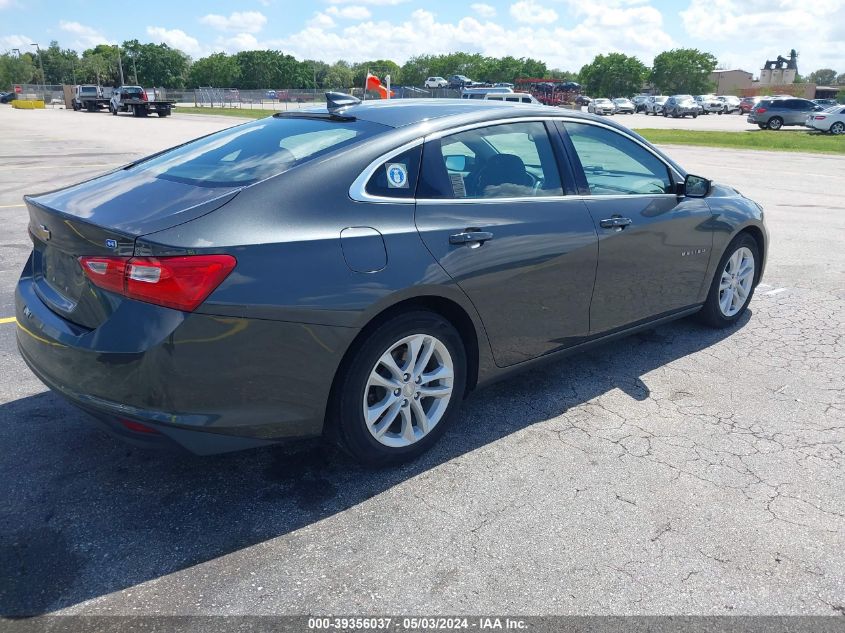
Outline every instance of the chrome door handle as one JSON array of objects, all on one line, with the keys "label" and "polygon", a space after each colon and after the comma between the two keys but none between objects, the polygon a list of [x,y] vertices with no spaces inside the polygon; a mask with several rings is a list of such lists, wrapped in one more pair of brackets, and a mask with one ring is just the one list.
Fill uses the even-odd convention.
[{"label": "chrome door handle", "polygon": [[606,219],[600,220],[600,226],[603,228],[617,228],[622,229],[627,226],[632,224],[632,219],[618,216],[616,216]]},{"label": "chrome door handle", "polygon": [[449,236],[449,243],[459,245],[464,244],[468,244],[487,241],[493,239],[493,235],[491,232],[483,231],[467,231]]}]

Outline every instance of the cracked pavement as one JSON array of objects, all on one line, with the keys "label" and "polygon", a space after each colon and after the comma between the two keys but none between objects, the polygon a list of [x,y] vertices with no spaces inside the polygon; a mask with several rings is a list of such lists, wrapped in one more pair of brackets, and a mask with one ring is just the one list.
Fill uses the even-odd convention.
[{"label": "cracked pavement", "polygon": [[[845,229],[845,157],[671,147],[665,149],[689,170],[732,185],[764,206],[772,241],[766,275],[746,317],[732,330],[716,331],[682,320],[552,364],[477,392],[465,404],[461,417],[432,451],[415,463],[389,470],[363,470],[332,450],[310,443],[208,458],[146,452],[122,445],[99,432],[79,413],[45,390],[16,355],[13,324],[0,324],[0,588],[0,615],[43,613],[112,614],[477,613],[564,614],[842,614],[845,602],[845,254],[841,246]],[[235,122],[213,118],[132,119],[58,111],[29,113],[2,108],[0,133],[17,139],[0,175],[0,317],[12,316],[12,288],[29,250],[24,210],[18,206],[21,194],[82,179],[104,167]]]}]

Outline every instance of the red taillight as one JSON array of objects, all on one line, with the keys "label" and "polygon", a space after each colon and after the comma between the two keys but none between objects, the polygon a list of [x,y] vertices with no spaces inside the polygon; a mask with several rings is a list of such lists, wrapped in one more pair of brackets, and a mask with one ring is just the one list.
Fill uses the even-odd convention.
[{"label": "red taillight", "polygon": [[132,420],[124,419],[119,420],[123,426],[127,429],[131,431],[139,433],[152,434],[160,434],[160,432],[154,428]]},{"label": "red taillight", "polygon": [[822,120],[826,119],[826,116],[824,115],[817,115],[813,118],[816,120]]},{"label": "red taillight", "polygon": [[148,97],[146,90],[142,90],[141,97],[141,98],[143,101],[147,101],[149,100]]},{"label": "red taillight", "polygon": [[185,311],[194,311],[230,273],[237,263],[235,258],[229,255],[196,255],[180,257],[79,257],[80,264],[87,277],[97,286],[137,300]]},{"label": "red taillight", "polygon": [[761,114],[766,112],[768,110],[764,107],[757,107],[755,110],[756,113]]}]

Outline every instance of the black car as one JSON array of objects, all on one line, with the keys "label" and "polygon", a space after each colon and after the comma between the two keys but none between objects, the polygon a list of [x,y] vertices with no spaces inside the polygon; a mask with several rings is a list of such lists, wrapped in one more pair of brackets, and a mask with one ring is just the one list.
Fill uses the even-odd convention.
[{"label": "black car", "polygon": [[16,92],[4,92],[0,94],[0,103],[6,104],[16,99]]},{"label": "black car", "polygon": [[564,109],[478,100],[440,99],[360,102],[349,96],[328,94],[329,109],[281,113],[206,136],[70,187],[25,198],[33,247],[16,289],[17,341],[24,360],[43,382],[123,438],[148,445],[181,445],[197,453],[214,453],[309,436],[327,436],[363,462],[382,463],[412,458],[436,442],[468,393],[510,373],[692,313],[711,325],[725,328],[742,317],[763,272],[768,243],[761,207],[732,189],[691,174],[634,132],[605,119]]}]

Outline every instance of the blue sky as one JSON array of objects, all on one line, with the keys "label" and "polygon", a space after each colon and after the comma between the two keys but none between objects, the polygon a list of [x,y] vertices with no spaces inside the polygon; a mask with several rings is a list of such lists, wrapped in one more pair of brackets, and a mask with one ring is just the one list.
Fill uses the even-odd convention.
[{"label": "blue sky", "polygon": [[597,54],[615,51],[636,55],[649,65],[655,54],[672,47],[695,47],[714,53],[723,67],[740,67],[755,73],[764,61],[795,48],[799,51],[799,70],[805,74],[824,65],[845,73],[845,0],[472,0],[465,2],[441,0],[315,0],[311,1],[259,0],[222,1],[148,0],[141,2],[109,2],[105,0],[0,0],[0,51],[37,42],[43,46],[55,38],[63,46],[81,50],[101,41],[118,42],[128,39],[161,42],[180,48],[195,58],[217,51],[233,52],[253,48],[276,48],[303,58],[362,60],[387,57],[401,63],[412,55],[460,50],[495,55],[529,56],[544,60],[550,67],[577,70]]}]

